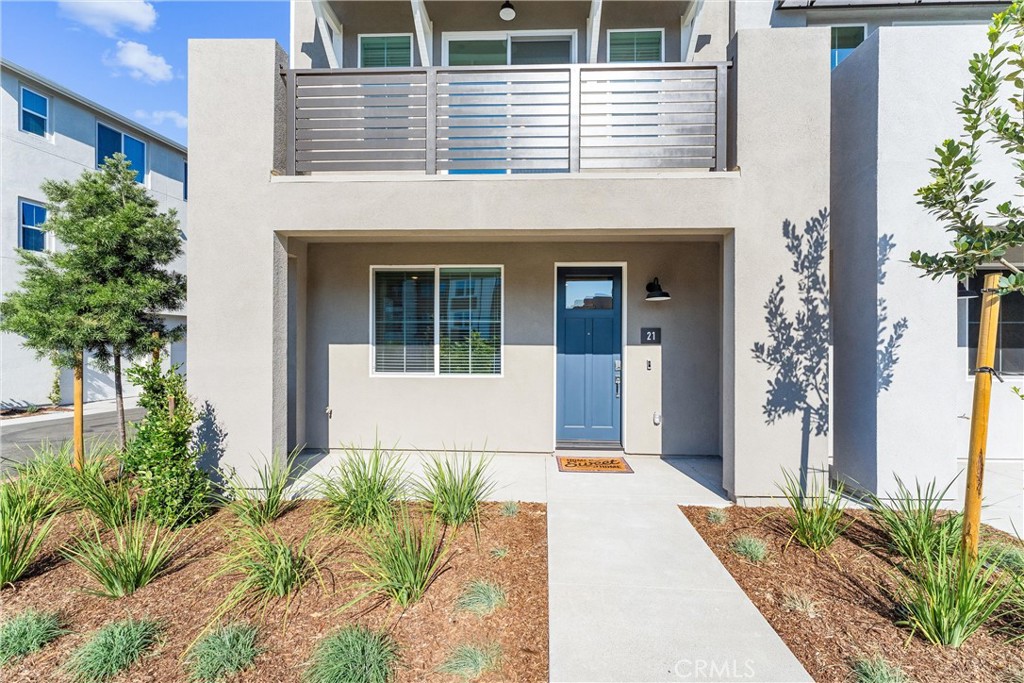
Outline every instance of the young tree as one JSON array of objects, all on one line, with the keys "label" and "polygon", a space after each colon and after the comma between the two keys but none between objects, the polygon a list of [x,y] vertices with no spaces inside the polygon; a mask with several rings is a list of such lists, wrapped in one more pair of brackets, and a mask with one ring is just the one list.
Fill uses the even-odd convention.
[{"label": "young tree", "polygon": [[[186,292],[184,275],[167,271],[167,266],[183,252],[175,210],[160,212],[156,201],[136,179],[137,175],[123,154],[114,154],[98,171],[86,171],[75,181],[45,181],[42,188],[48,200],[47,229],[53,233],[63,248],[51,254],[21,255],[29,268],[20,295],[30,298],[32,288],[41,289],[27,278],[35,262],[37,272],[57,279],[62,290],[59,295],[80,320],[71,328],[76,330],[74,343],[94,353],[100,367],[113,369],[121,448],[126,445],[122,373],[122,362],[151,352],[155,344],[166,343],[182,337],[183,328],[166,329],[161,314],[181,309]],[[37,322],[41,327],[54,326],[44,318]]]},{"label": "young tree", "polygon": [[[972,413],[963,538],[964,553],[971,559],[977,556],[984,463],[1000,295],[1024,296],[1024,273],[1004,257],[1010,249],[1024,245],[1024,208],[1019,197],[1024,188],[1024,0],[1014,0],[1006,10],[995,15],[988,33],[988,50],[974,54],[970,61],[971,82],[965,88],[957,109],[963,124],[963,132],[958,140],[947,139],[935,150],[937,157],[930,172],[932,182],[918,191],[919,203],[926,207],[952,236],[951,249],[940,253],[912,252],[911,263],[936,280],[950,274],[963,282],[986,266]],[[1015,195],[1002,202],[991,202],[988,194],[996,182],[979,176],[978,167],[983,149],[1000,150],[1011,159],[1015,172]],[[1006,271],[1005,275],[988,269],[994,265]]]}]

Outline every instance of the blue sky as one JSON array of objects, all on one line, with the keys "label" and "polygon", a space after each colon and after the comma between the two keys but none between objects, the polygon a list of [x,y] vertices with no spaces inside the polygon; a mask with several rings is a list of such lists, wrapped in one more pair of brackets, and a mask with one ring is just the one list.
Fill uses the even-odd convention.
[{"label": "blue sky", "polygon": [[187,144],[187,41],[191,38],[273,38],[286,47],[289,33],[289,5],[287,0],[234,0],[211,2],[201,0],[0,0],[0,52],[4,57],[175,140]]}]

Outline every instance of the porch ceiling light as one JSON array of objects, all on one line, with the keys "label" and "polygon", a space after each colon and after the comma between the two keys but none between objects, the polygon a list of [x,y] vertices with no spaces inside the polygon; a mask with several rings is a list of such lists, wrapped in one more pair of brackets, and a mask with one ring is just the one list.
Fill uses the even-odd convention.
[{"label": "porch ceiling light", "polygon": [[647,290],[646,301],[650,302],[667,301],[671,299],[670,294],[662,289],[658,278],[656,277],[646,285],[646,292]]},{"label": "porch ceiling light", "polygon": [[511,21],[515,19],[516,15],[516,10],[510,0],[505,0],[500,9],[499,14],[500,18],[505,21]]}]

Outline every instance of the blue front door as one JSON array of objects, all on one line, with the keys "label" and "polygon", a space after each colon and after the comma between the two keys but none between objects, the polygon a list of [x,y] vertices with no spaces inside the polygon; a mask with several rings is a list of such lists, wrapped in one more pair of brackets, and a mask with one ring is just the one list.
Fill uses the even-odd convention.
[{"label": "blue front door", "polygon": [[621,443],[621,268],[561,268],[558,273],[557,316],[557,421],[556,438],[559,446],[603,447],[619,447]]}]

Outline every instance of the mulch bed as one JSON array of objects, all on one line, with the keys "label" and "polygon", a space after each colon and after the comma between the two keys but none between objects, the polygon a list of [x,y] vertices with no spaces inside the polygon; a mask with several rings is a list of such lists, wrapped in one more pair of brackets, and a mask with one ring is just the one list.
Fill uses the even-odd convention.
[{"label": "mulch bed", "polygon": [[64,412],[68,413],[72,412],[72,408],[61,406],[48,406],[44,407],[38,406],[34,409],[30,409],[26,407],[16,407],[0,409],[0,420],[4,420],[56,412]]},{"label": "mulch bed", "polygon": [[[896,559],[885,550],[885,537],[869,515],[863,510],[847,511],[854,523],[831,548],[817,555],[794,541],[785,547],[790,534],[785,509],[729,507],[727,522],[715,525],[706,520],[707,507],[681,507],[683,512],[753,602],[817,682],[851,682],[851,663],[855,658],[881,655],[891,664],[899,665],[915,682],[944,681],[1006,681],[1024,669],[1024,643],[1010,644],[996,623],[979,630],[960,650],[935,646],[895,623],[901,619],[891,595]],[[770,554],[761,565],[755,565],[732,553],[728,545],[739,534],[751,534],[767,542]],[[786,595],[809,597],[815,603],[814,616],[785,608]],[[1001,535],[998,531],[988,530],[991,535]]]},{"label": "mulch bed", "polygon": [[[500,643],[503,656],[501,669],[479,679],[485,681],[540,681],[548,678],[548,639],[546,506],[522,503],[517,517],[501,517],[498,504],[485,504],[479,543],[468,527],[451,536],[451,567],[429,588],[424,599],[404,612],[370,598],[341,610],[363,592],[358,586],[362,577],[353,570],[353,562],[362,559],[350,533],[331,531],[323,536],[326,591],[314,583],[305,585],[289,607],[274,603],[266,610],[233,611],[229,618],[261,624],[260,645],[266,649],[253,668],[231,680],[241,682],[300,682],[305,664],[318,642],[335,629],[353,623],[390,631],[400,647],[399,682],[462,680],[435,672],[451,651],[461,643]],[[3,620],[29,607],[61,611],[71,632],[15,665],[3,669],[0,676],[5,682],[67,680],[60,667],[93,630],[112,620],[129,617],[157,619],[164,624],[163,640],[153,655],[117,678],[119,682],[159,683],[188,680],[180,656],[205,627],[236,580],[231,577],[208,580],[220,565],[220,556],[228,547],[227,529],[236,521],[223,509],[191,530],[189,541],[174,570],[133,594],[118,601],[86,594],[91,578],[76,566],[62,559],[56,549],[78,535],[79,513],[66,513],[59,519],[32,576],[0,592]],[[455,602],[464,585],[475,578],[498,582],[507,592],[509,605],[484,618],[456,610]],[[285,538],[298,539],[321,520],[317,514],[321,501],[303,501],[272,525]],[[498,560],[489,553],[495,546],[508,548],[507,556]]]}]

